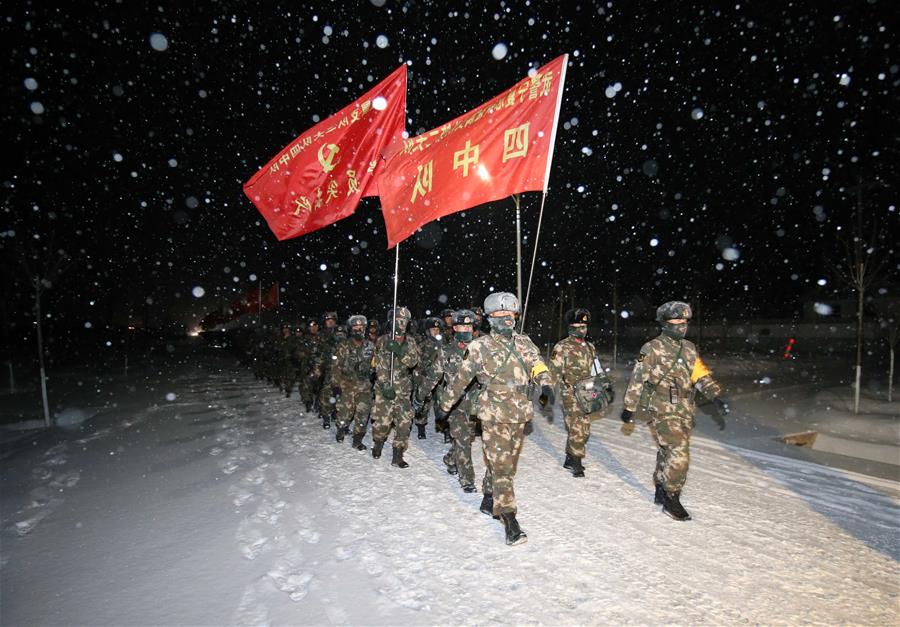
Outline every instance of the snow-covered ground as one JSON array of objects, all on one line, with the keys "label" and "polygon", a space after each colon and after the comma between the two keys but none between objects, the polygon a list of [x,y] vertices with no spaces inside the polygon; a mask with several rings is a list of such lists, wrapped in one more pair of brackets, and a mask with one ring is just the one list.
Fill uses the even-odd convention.
[{"label": "snow-covered ground", "polygon": [[[207,350],[188,360],[130,375],[132,382],[98,386],[96,404],[62,411],[69,425],[10,450],[0,462],[2,521],[0,552],[0,622],[5,625],[362,624],[897,624],[900,619],[900,499],[896,482],[736,444],[754,424],[769,443],[776,418],[760,419],[761,399],[772,392],[750,389],[739,392],[724,432],[701,414],[692,448],[692,467],[683,500],[695,520],[680,524],[661,514],[652,502],[651,473],[656,453],[646,428],[624,437],[615,414],[595,424],[586,459],[587,478],[575,479],[561,467],[565,443],[564,422],[539,419],[523,450],[516,485],[522,525],[530,538],[524,546],[506,547],[500,523],[478,512],[481,494],[464,494],[440,462],[446,445],[430,431],[427,441],[412,440],[405,471],[334,441],[313,416],[304,416],[299,403],[254,380],[226,354]],[[480,441],[476,440],[476,472],[481,474]]]}]

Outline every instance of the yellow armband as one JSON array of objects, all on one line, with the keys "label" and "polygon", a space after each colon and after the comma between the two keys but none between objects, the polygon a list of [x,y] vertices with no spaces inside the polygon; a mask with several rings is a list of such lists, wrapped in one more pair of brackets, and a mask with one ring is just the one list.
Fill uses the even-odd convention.
[{"label": "yellow armband", "polygon": [[711,374],[711,372],[698,355],[691,374],[691,383],[694,384],[702,378],[706,376]]},{"label": "yellow armband", "polygon": [[539,362],[532,368],[531,375],[532,380],[536,379],[536,377],[545,372],[548,372],[548,368],[543,362]]}]

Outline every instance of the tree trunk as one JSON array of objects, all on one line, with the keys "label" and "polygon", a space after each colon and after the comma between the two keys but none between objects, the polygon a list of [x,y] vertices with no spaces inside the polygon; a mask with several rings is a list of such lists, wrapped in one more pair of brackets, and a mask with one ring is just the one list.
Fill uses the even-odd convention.
[{"label": "tree trunk", "polygon": [[40,278],[35,278],[35,307],[38,349],[42,396],[45,428],[50,428],[49,406],[47,393],[46,376],[43,347],[42,326],[40,301],[41,295],[41,289]]},{"label": "tree trunk", "polygon": [[895,353],[895,349],[893,344],[891,344],[890,349],[889,370],[888,393],[887,398],[888,402],[892,402],[892,394],[894,374]]},{"label": "tree trunk", "polygon": [[858,290],[857,334],[857,351],[855,379],[854,406],[854,413],[859,414],[861,375],[862,346],[863,334],[863,323],[864,289],[859,285]]}]

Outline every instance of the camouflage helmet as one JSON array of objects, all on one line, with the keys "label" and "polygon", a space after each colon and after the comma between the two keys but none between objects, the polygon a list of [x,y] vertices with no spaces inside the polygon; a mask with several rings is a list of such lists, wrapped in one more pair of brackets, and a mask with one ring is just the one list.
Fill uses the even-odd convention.
[{"label": "camouflage helmet", "polygon": [[358,315],[351,315],[348,319],[346,325],[348,329],[352,328],[355,325],[362,325],[364,328],[367,324],[367,320],[365,316],[356,314]]},{"label": "camouflage helmet", "polygon": [[461,309],[453,312],[453,326],[474,325],[475,323],[475,315],[473,311],[466,309]]},{"label": "camouflage helmet", "polygon": [[577,308],[566,311],[565,320],[567,325],[580,324],[589,324],[591,319],[591,314],[587,309],[581,308]]},{"label": "camouflage helmet", "polygon": [[376,332],[380,332],[380,327],[379,322],[375,319],[369,319],[367,325],[367,330],[372,330],[373,328]]},{"label": "camouflage helmet", "polygon": [[326,311],[323,317],[323,321],[325,320],[329,320],[329,319],[337,321],[338,319],[337,312],[335,311]]},{"label": "camouflage helmet", "polygon": [[506,292],[497,292],[489,295],[484,302],[484,314],[490,314],[499,311],[511,311],[515,313],[519,313],[519,303],[518,299],[514,294]]},{"label": "camouflage helmet", "polygon": [[454,314],[454,310],[449,308],[446,308],[441,311],[440,316],[441,318],[452,317]]},{"label": "camouflage helmet", "polygon": [[669,301],[660,306],[657,310],[656,315],[656,320],[661,323],[673,319],[682,319],[689,320],[692,316],[692,311],[690,305],[681,301]]}]

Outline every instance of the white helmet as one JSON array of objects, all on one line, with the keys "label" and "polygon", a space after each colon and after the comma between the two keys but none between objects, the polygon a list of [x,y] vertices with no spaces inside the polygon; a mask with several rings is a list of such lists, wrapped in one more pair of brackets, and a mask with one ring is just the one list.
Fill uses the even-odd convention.
[{"label": "white helmet", "polygon": [[483,309],[486,315],[499,311],[510,311],[515,313],[519,313],[519,303],[518,299],[514,294],[506,292],[498,292],[490,294],[485,300]]}]

